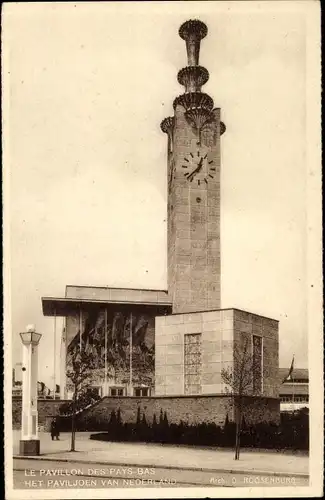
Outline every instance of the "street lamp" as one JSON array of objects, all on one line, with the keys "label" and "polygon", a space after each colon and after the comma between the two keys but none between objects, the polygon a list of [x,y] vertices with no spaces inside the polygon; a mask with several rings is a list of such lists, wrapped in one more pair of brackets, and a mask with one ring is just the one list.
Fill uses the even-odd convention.
[{"label": "street lamp", "polygon": [[34,325],[28,325],[25,332],[20,333],[23,346],[22,381],[22,421],[21,428],[20,455],[27,455],[31,456],[40,454],[40,442],[38,438],[38,423],[37,400],[38,359],[38,345],[42,335],[36,332]]}]

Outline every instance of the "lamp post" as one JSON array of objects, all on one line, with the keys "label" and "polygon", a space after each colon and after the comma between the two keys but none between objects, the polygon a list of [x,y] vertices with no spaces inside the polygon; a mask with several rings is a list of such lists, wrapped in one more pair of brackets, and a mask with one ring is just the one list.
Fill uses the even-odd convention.
[{"label": "lamp post", "polygon": [[36,332],[34,325],[27,325],[26,332],[20,333],[23,346],[22,386],[22,421],[21,428],[20,455],[27,455],[31,456],[40,454],[40,442],[38,438],[38,423],[37,400],[38,359],[38,345],[42,335]]}]

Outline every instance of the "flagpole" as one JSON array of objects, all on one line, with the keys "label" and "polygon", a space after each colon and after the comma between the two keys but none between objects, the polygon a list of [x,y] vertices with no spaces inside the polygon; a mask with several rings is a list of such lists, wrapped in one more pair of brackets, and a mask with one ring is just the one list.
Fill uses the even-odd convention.
[{"label": "flagpole", "polygon": [[132,394],[132,351],[133,347],[132,340],[132,311],[130,314],[130,339],[129,343],[130,347],[130,382],[129,380],[130,388],[130,397]]},{"label": "flagpole", "polygon": [[105,309],[105,365],[104,384],[104,391],[106,397],[107,395],[107,356],[107,309]]},{"label": "flagpole", "polygon": [[56,389],[56,310],[54,310],[54,347],[53,345],[54,353],[54,364],[53,369],[54,367],[53,378],[53,383],[54,387],[53,392],[53,398],[55,401]]},{"label": "flagpole", "polygon": [[294,396],[295,392],[294,387],[294,380],[293,376],[294,366],[294,356],[293,354],[292,367],[292,376],[291,374],[292,380],[292,400],[293,412],[295,411],[294,402]]},{"label": "flagpole", "polygon": [[80,352],[81,354],[82,344],[82,315],[81,306],[80,304],[79,311],[79,342]]}]

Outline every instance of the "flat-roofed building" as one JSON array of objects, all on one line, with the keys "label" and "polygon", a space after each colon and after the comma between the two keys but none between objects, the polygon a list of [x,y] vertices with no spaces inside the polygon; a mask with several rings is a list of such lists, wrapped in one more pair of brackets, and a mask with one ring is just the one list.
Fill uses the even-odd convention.
[{"label": "flat-roofed building", "polygon": [[93,353],[96,363],[92,385],[98,392],[100,396],[123,396],[128,395],[147,396],[154,393],[155,376],[154,370],[155,328],[155,317],[167,314],[171,311],[171,305],[167,292],[160,290],[128,289],[104,287],[73,286],[69,284],[66,288],[65,297],[58,298],[50,297],[42,297],[43,315],[48,316],[65,318],[65,325],[61,338],[61,353],[60,376],[61,398],[65,399],[71,397],[73,389],[70,382],[66,378],[66,372],[70,357],[76,347],[80,346]]},{"label": "flat-roofed building", "polygon": [[279,368],[279,377],[280,387],[279,391],[280,401],[280,412],[290,412],[305,408],[309,408],[309,378],[308,369],[294,368],[289,379],[288,376],[288,368]]}]

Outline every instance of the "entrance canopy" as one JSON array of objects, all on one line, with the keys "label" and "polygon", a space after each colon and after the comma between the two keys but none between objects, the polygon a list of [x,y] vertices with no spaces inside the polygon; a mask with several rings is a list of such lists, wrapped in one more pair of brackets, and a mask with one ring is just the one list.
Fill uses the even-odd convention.
[{"label": "entrance canopy", "polygon": [[[172,303],[166,291],[134,289],[103,288],[95,287],[73,287],[74,297],[65,297],[61,298],[53,297],[42,297],[42,308],[44,316],[57,316],[66,317],[79,311],[84,307],[88,308],[93,306],[109,308],[110,306],[116,308],[117,304],[120,309],[125,309],[141,307],[141,309],[150,309],[151,313],[158,315],[171,314]],[[71,289],[67,288],[67,292],[72,296]]]}]

